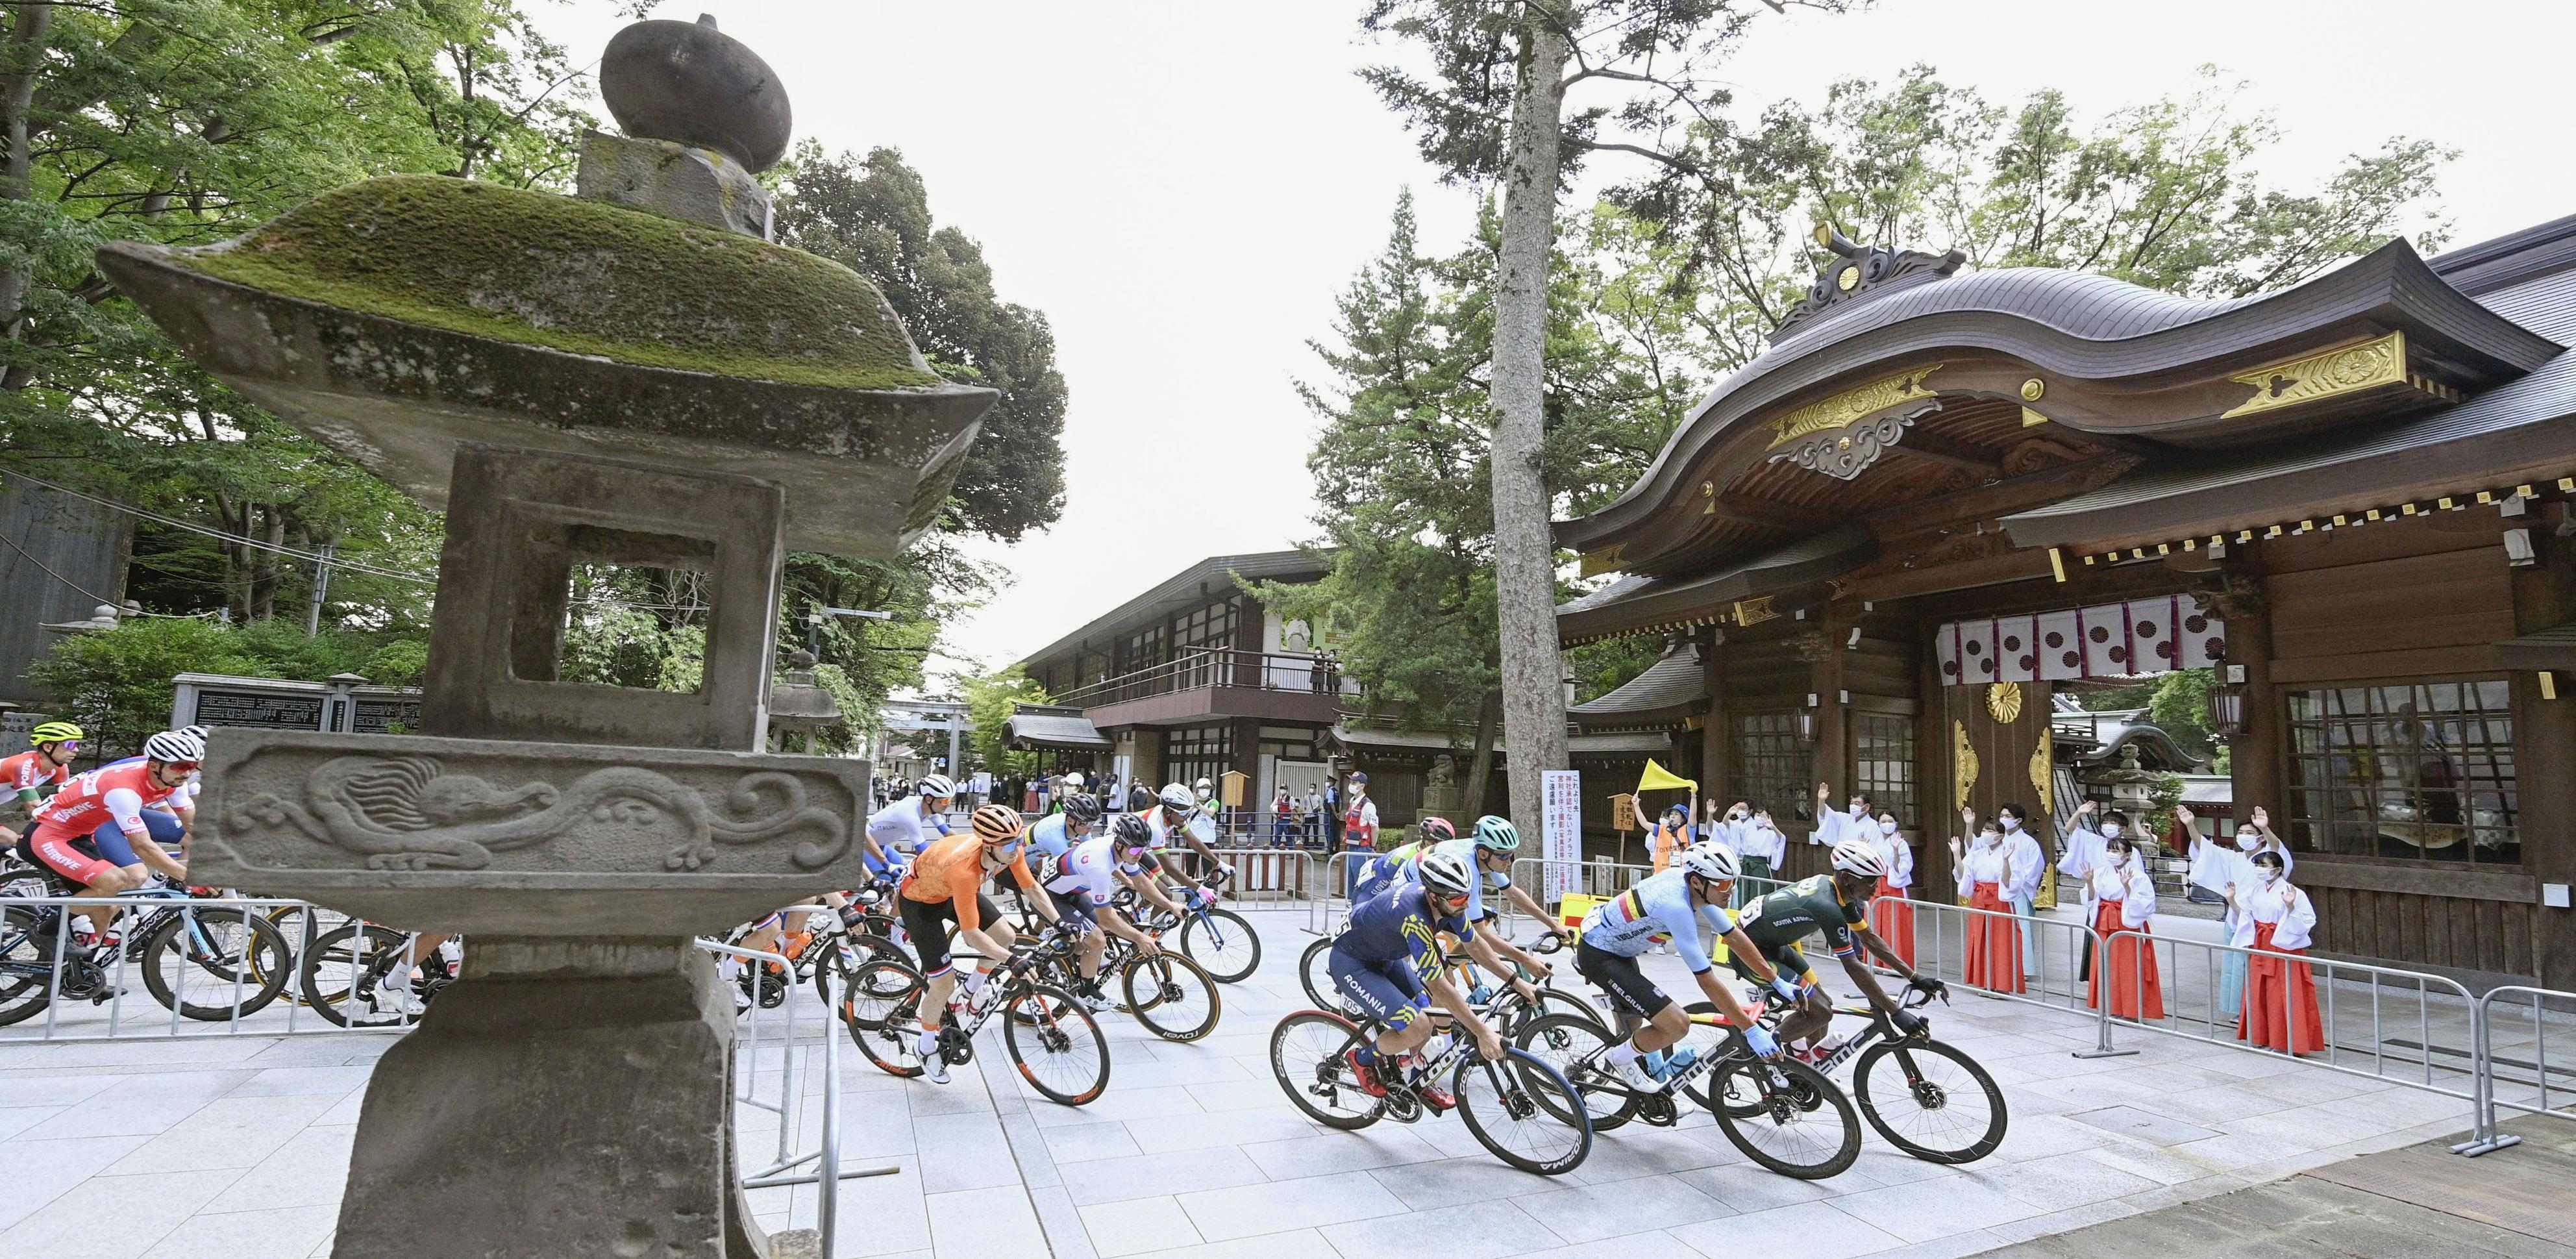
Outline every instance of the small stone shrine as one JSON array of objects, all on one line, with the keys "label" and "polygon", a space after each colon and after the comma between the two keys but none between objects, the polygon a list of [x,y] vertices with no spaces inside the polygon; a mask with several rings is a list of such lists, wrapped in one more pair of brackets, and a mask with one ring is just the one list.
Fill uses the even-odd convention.
[{"label": "small stone shrine", "polygon": [[[864,761],[761,754],[786,548],[887,557],[931,523],[995,393],[940,381],[877,289],[841,265],[769,243],[769,201],[753,176],[782,156],[791,131],[786,95],[762,60],[704,20],[634,23],[612,41],[602,62],[602,95],[627,134],[586,136],[574,198],[443,177],[389,176],[340,188],[224,244],[183,250],[118,241],[99,252],[107,274],[206,369],[315,438],[448,516],[418,737],[219,729],[212,738],[192,868],[205,882],[312,901],[400,929],[466,932],[465,973],[380,1061],[366,1094],[335,1244],[337,1257],[765,1256],[730,1150],[733,1005],[691,939],[861,878],[855,833],[870,803]],[[590,562],[702,571],[711,604],[702,685],[686,695],[566,682],[557,674],[573,567]]]}]

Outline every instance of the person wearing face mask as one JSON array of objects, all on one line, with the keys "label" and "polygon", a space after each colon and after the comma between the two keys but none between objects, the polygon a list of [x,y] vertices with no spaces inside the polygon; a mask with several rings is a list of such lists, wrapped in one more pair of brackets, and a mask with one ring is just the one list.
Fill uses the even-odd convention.
[{"label": "person wearing face mask", "polygon": [[1830,808],[1830,785],[1820,782],[1817,788],[1815,814],[1817,823],[1810,836],[1810,843],[1830,846],[1856,839],[1876,845],[1880,837],[1875,821],[1875,805],[1868,792],[1854,791],[1848,798],[1847,811],[1836,812]]},{"label": "person wearing face mask", "polygon": [[1661,873],[1671,866],[1676,856],[1694,842],[1694,833],[1689,820],[1690,810],[1687,805],[1676,803],[1665,810],[1651,834],[1650,843],[1654,873]]},{"label": "person wearing face mask", "polygon": [[[2056,866],[2065,879],[2060,885],[2079,889],[2082,920],[2091,925],[2098,913],[2093,887],[2093,874],[2106,864],[2105,850],[2110,839],[2128,834],[2128,818],[2118,809],[2097,813],[2098,803],[2088,799],[2080,804],[2067,832],[2065,849]],[[2093,977],[2095,935],[2089,932],[2082,938],[2075,978],[2087,982]]]},{"label": "person wearing face mask", "polygon": [[[2260,806],[2253,807],[2247,824],[2238,828],[2232,843],[2203,838],[2196,832],[2195,817],[2187,807],[2177,805],[2175,812],[2179,825],[2194,836],[2190,853],[2195,881],[2206,887],[2240,883],[2251,886],[2258,880],[2251,862],[2256,853],[2269,852],[2280,858],[2285,878],[2296,860],[2268,826],[2268,813]],[[2239,1017],[2249,958],[2239,953],[2226,953],[2221,958],[2217,1001],[2219,1010],[2230,1020]],[[2221,920],[2225,938],[2234,939],[2241,916],[2231,899]]]},{"label": "person wearing face mask", "polygon": [[1967,915],[1965,975],[1967,983],[1999,992],[2018,993],[2026,990],[2021,927],[2003,893],[2019,875],[1999,821],[1989,820],[1980,826],[1973,809],[1962,809],[1961,818],[1972,840],[1951,839],[1952,862],[1960,891],[1970,897],[1970,908],[1980,911]]},{"label": "person wearing face mask", "polygon": [[2244,991],[2238,1038],[2256,1046],[2294,1054],[2312,1053],[2323,1046],[2324,1038],[2312,968],[2304,960],[2317,917],[2313,901],[2286,879],[2286,862],[2280,852],[2257,850],[2251,861],[2256,881],[2253,887],[2231,883],[2226,892],[2239,920],[2232,944],[2253,950]]},{"label": "person wearing face mask", "polygon": [[2004,844],[2015,878],[2003,889],[2004,900],[2024,922],[2019,926],[2022,974],[2035,977],[2039,971],[2036,928],[2032,925],[2036,897],[2046,872],[2046,859],[2038,838],[2029,831],[2027,810],[2017,803],[2008,802],[1998,805],[1996,820],[2002,829]]},{"label": "person wearing face mask", "polygon": [[1713,834],[1725,840],[1738,852],[1741,872],[1732,895],[1736,908],[1770,890],[1778,869],[1785,863],[1786,840],[1767,810],[1756,807],[1750,801],[1736,801],[1710,823]]},{"label": "person wearing face mask", "polygon": [[2155,952],[2151,944],[2132,938],[2112,939],[2115,932],[2150,933],[2157,895],[2145,861],[2136,852],[2129,836],[2111,831],[2116,824],[2106,819],[2103,862],[2092,871],[2085,896],[2093,907],[2092,936],[2100,942],[2102,963],[2091,972],[2088,1005],[2100,1009],[2107,985],[2113,1018],[2161,1020],[2165,1013]]},{"label": "person wearing face mask", "polygon": [[1911,967],[1915,960],[1914,911],[1909,899],[1914,863],[1910,845],[1900,833],[1893,813],[1881,811],[1876,819],[1880,836],[1878,846],[1886,856],[1886,868],[1878,883],[1873,903],[1877,932],[1888,947]]}]

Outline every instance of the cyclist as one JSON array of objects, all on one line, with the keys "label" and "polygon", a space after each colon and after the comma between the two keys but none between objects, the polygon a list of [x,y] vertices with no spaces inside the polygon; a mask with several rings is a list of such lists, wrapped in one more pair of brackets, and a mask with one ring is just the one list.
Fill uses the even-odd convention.
[{"label": "cyclist", "polygon": [[[1432,1037],[1427,1002],[1435,1002],[1473,1039],[1484,1058],[1499,1059],[1504,1051],[1498,1034],[1477,1017],[1445,967],[1438,937],[1445,933],[1463,942],[1471,952],[1500,972],[1490,954],[1487,936],[1475,933],[1465,914],[1476,880],[1465,864],[1449,854],[1431,853],[1416,862],[1417,881],[1398,885],[1354,907],[1348,928],[1335,939],[1329,954],[1330,974],[1342,995],[1384,1026],[1374,1040],[1350,1050],[1348,1061],[1362,1090],[1374,1098],[1386,1095],[1386,1072]],[[1419,1082],[1416,1089],[1429,1104],[1445,1110],[1455,1099],[1436,1086]],[[1535,991],[1517,978],[1512,983],[1535,1001]]]},{"label": "cyclist", "polygon": [[[0,792],[9,793],[6,803],[33,815],[40,803],[70,782],[73,776],[69,766],[78,756],[85,736],[80,727],[68,722],[50,721],[37,725],[31,733],[33,749],[0,760]],[[19,833],[0,826],[0,843],[15,844]]]},{"label": "cyclist", "polygon": [[[1447,820],[1429,816],[1416,824],[1423,837],[1375,858],[1361,876],[1360,893],[1363,897],[1385,891],[1397,877],[1413,878],[1421,856],[1440,851],[1457,857],[1480,876],[1470,900],[1469,919],[1477,923],[1494,922],[1499,915],[1482,904],[1482,891],[1489,887],[1503,892],[1515,907],[1540,923],[1547,934],[1564,939],[1567,934],[1526,891],[1514,885],[1508,875],[1521,841],[1515,825],[1507,819],[1489,814],[1479,819],[1472,839],[1458,837]],[[1544,979],[1549,968],[1535,964],[1534,970]]]},{"label": "cyclist", "polygon": [[[1683,1049],[1657,1061],[1647,1058],[1677,1044],[1689,1031],[1688,1014],[1641,972],[1638,957],[1656,943],[1669,940],[1693,975],[1702,993],[1740,1030],[1753,1053],[1768,1058],[1779,1053],[1779,1045],[1717,975],[1701,941],[1701,922],[1714,926],[1729,945],[1731,959],[1749,958],[1754,948],[1726,906],[1738,873],[1737,858],[1727,845],[1711,839],[1683,850],[1670,868],[1639,881],[1627,891],[1595,907],[1584,920],[1576,951],[1576,971],[1608,994],[1624,1026],[1646,1023],[1605,1053],[1605,1062],[1628,1087],[1643,1092],[1658,1092],[1672,1076],[1696,1062],[1695,1051]],[[1788,995],[1793,992],[1777,974],[1757,977]]]},{"label": "cyclist", "polygon": [[1099,973],[1106,946],[1106,932],[1134,942],[1140,955],[1151,956],[1161,951],[1153,936],[1137,927],[1110,904],[1121,881],[1141,879],[1151,843],[1150,827],[1133,815],[1123,815],[1110,833],[1083,840],[1069,850],[1048,853],[1039,859],[1039,878],[1058,911],[1059,920],[1081,933],[1082,947],[1075,997],[1094,1012],[1110,1006],[1099,986]]},{"label": "cyclist", "polygon": [[[1910,987],[1938,996],[1946,990],[1942,982],[1919,975],[1869,929],[1866,919],[1870,898],[1887,865],[1884,852],[1867,838],[1856,836],[1839,841],[1831,852],[1832,873],[1816,875],[1747,902],[1740,921],[1741,932],[1773,967],[1776,978],[1762,982],[1796,981],[1795,1010],[1782,1018],[1777,1035],[1801,1061],[1820,1062],[1840,1047],[1837,1041],[1814,1039],[1829,1026],[1834,1010],[1797,942],[1820,930],[1853,981],[1905,1036],[1917,1034],[1923,1023],[1886,996],[1867,963],[1870,956],[1907,978]],[[1738,950],[1733,959],[1737,973],[1755,978],[1753,950]]]},{"label": "cyclist", "polygon": [[1165,786],[1158,795],[1154,811],[1149,819],[1155,827],[1157,852],[1167,849],[1174,837],[1182,838],[1227,880],[1235,873],[1233,865],[1223,861],[1206,840],[1215,836],[1214,820],[1189,788],[1175,782]]},{"label": "cyclist", "polygon": [[[104,938],[117,910],[107,900],[143,885],[143,874],[104,859],[88,836],[103,822],[112,822],[130,842],[150,842],[142,811],[184,789],[205,755],[203,738],[184,731],[161,731],[145,741],[143,759],[81,773],[36,811],[33,827],[18,843],[20,854],[78,886],[73,897],[102,902],[79,913],[91,922],[91,936]],[[78,938],[74,941],[85,947],[96,941]]]},{"label": "cyclist", "polygon": [[1041,856],[1060,857],[1087,839],[1101,816],[1100,802],[1094,797],[1077,794],[1063,798],[1057,811],[1041,819],[1029,829],[1029,844]]},{"label": "cyclist", "polygon": [[[980,996],[994,964],[1007,956],[1017,934],[982,889],[994,873],[1007,869],[1024,891],[1035,893],[1039,886],[1027,863],[1025,829],[1019,812],[1000,804],[986,804],[972,813],[969,833],[936,840],[914,860],[900,884],[898,900],[902,920],[928,983],[918,1011],[923,1029],[918,1046],[931,1082],[945,1084],[950,1078],[937,1043],[950,997],[958,986],[950,951],[950,927],[979,953],[979,961],[963,987],[969,1002]],[[1052,898],[1033,897],[1042,917],[1053,925],[1061,920]]]},{"label": "cyclist", "polygon": [[928,843],[931,828],[944,838],[950,833],[945,817],[955,793],[954,783],[944,776],[934,773],[925,775],[916,783],[916,796],[900,797],[868,818],[864,835],[865,862],[871,871],[888,876]]}]

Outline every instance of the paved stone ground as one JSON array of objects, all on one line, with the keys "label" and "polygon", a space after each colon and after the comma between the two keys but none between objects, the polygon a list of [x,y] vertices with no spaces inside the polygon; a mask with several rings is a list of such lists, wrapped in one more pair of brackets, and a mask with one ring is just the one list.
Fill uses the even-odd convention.
[{"label": "paved stone ground", "polygon": [[[1633,1127],[1600,1137],[1587,1164],[1559,1180],[1524,1176],[1492,1160],[1453,1116],[1341,1134],[1304,1121],[1267,1074],[1267,1035],[1279,1016],[1306,1004],[1293,975],[1305,913],[1257,913],[1269,955],[1253,981],[1227,988],[1220,1033],[1195,1045],[1159,1043],[1123,1014],[1105,1018],[1116,1058],[1109,1091],[1087,1108],[1063,1109],[1024,1090],[990,1034],[976,1063],[945,1088],[883,1076],[855,1052],[843,1055],[845,1164],[898,1166],[897,1176],[846,1182],[837,1254],[863,1256],[1259,1259],[1384,1253],[1393,1240],[1431,1238],[1450,1256],[1572,1255],[1608,1238],[1655,1254],[1954,1255],[1973,1253],[2244,1189],[2360,1154],[2411,1145],[2465,1128],[2464,1104],[2415,1090],[2181,1038],[2130,1032],[2136,1057],[2073,1059],[2094,1038],[2091,1021],[2068,1013],[1964,995],[1934,1016],[1938,1035],[1974,1053],[2007,1090],[2012,1130],[1995,1157],[1963,1169],[1905,1158],[1869,1135],[1855,1169],[1821,1185],[1787,1180],[1750,1165],[1701,1114],[1670,1131]],[[0,1197],[0,1255],[326,1255],[361,1089],[383,1036],[335,1035],[0,1046],[0,1146],[12,1191]],[[810,1223],[813,1192],[758,1190],[754,1205],[772,1229]],[[741,1148],[756,1163],[776,1149],[776,1119],[746,1111]],[[789,1135],[798,1150],[814,1143],[821,1095],[810,1086]],[[819,1087],[818,1055],[809,1043],[798,1074]],[[1651,962],[1669,988],[1686,982],[1673,961]],[[754,1083],[776,1087],[774,1053]]]}]

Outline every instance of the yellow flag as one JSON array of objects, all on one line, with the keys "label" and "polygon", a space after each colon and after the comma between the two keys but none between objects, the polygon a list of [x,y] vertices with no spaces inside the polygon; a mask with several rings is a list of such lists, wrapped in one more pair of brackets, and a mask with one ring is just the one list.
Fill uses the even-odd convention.
[{"label": "yellow flag", "polygon": [[1680,778],[1662,767],[1658,762],[1650,758],[1647,762],[1637,787],[1638,792],[1667,789],[1685,789],[1695,792],[1698,786],[1694,780]]}]

